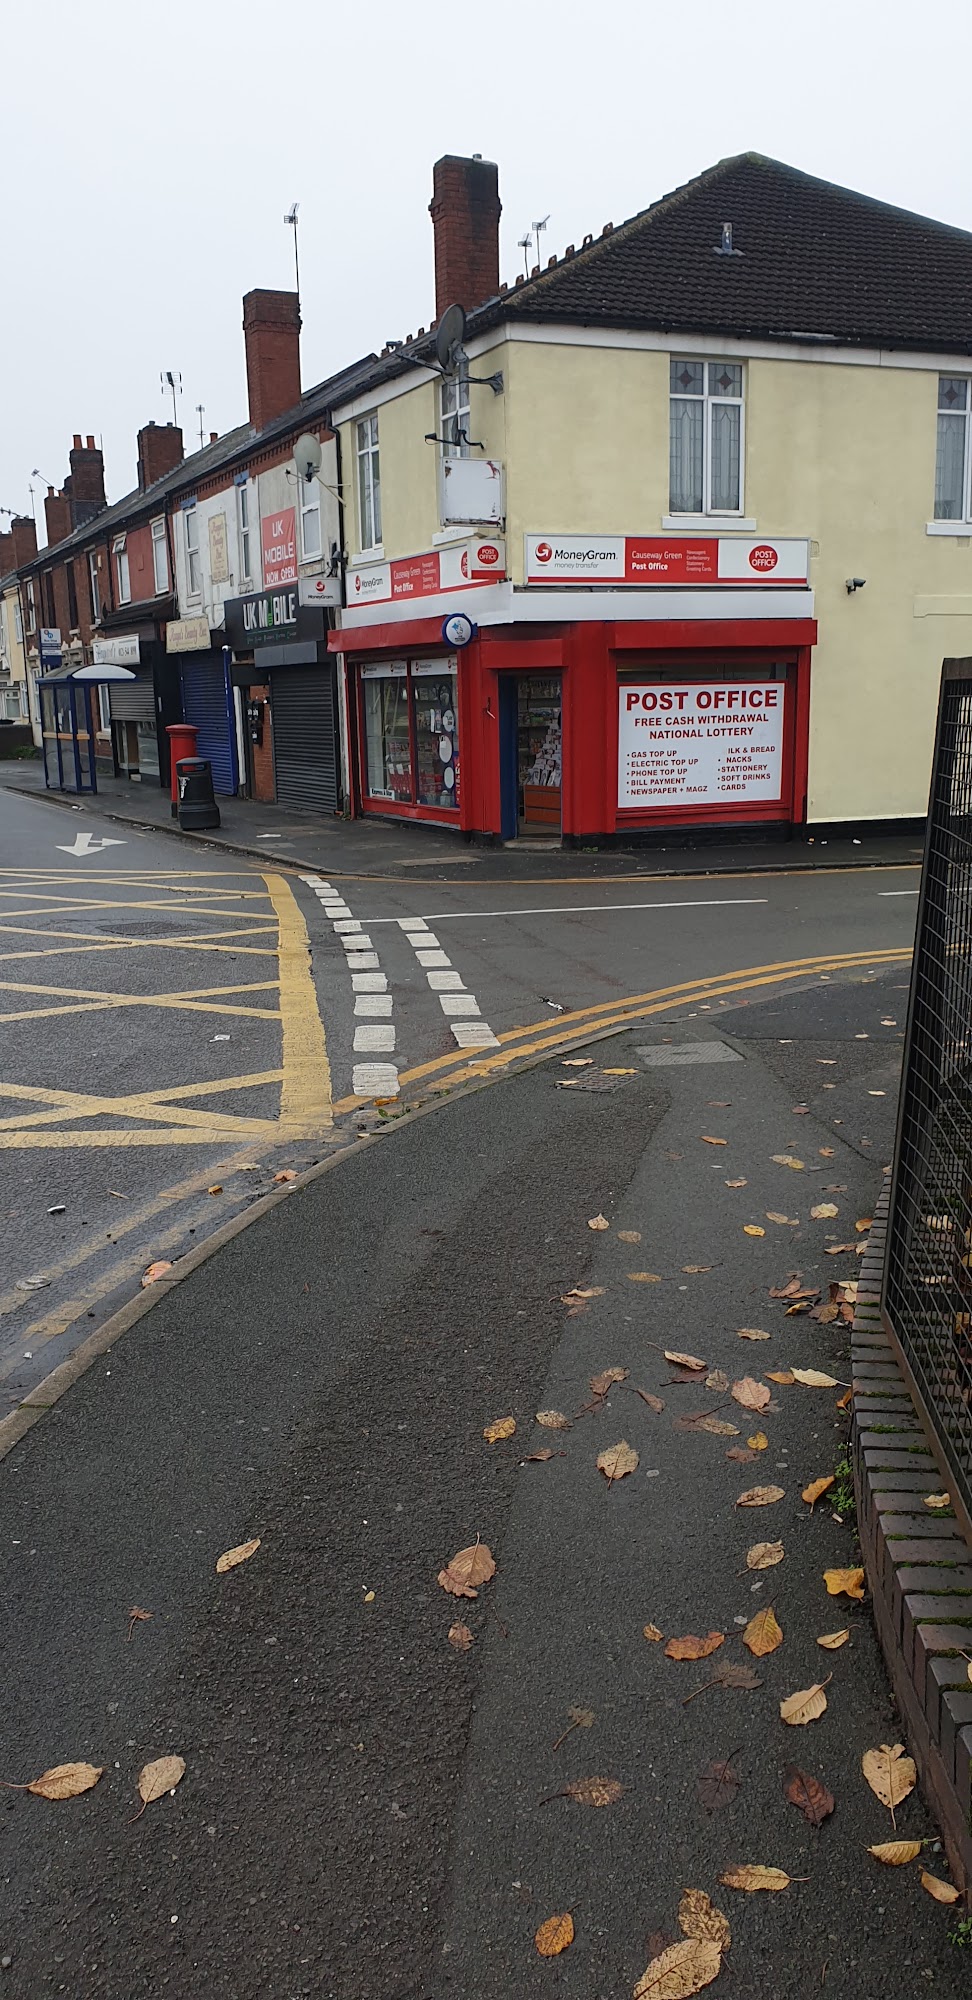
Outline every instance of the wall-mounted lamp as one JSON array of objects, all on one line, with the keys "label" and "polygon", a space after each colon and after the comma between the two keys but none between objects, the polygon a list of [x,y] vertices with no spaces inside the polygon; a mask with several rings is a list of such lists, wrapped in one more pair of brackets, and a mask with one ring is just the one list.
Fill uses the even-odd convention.
[{"label": "wall-mounted lamp", "polygon": [[854,594],[857,591],[865,587],[867,579],[858,577],[851,577],[846,580],[846,590],[848,595]]}]

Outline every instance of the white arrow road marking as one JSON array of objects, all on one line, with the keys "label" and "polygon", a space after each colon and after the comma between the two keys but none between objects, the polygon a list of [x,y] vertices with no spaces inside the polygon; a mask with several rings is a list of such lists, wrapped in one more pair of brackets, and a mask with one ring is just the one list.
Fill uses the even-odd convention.
[{"label": "white arrow road marking", "polygon": [[109,846],[127,844],[125,841],[109,837],[97,837],[85,832],[79,832],[73,845],[58,844],[59,850],[80,857],[96,853]]}]

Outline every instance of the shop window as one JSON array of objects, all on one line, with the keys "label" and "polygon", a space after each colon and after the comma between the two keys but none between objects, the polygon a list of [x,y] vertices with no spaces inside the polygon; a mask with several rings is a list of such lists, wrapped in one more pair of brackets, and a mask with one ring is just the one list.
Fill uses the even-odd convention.
[{"label": "shop window", "polygon": [[970,383],[968,378],[940,376],[938,389],[937,441],[934,516],[936,520],[972,520],[972,508],[969,428],[970,412]]},{"label": "shop window", "polygon": [[361,668],[364,757],[364,786],[367,797],[404,806],[422,806],[443,811],[456,811],[459,805],[459,756],[456,665],[453,659],[388,663]]},{"label": "shop window", "polygon": [[116,565],[117,601],[120,606],[129,602],[131,598],[129,563],[125,535],[118,535],[113,542],[112,549]]},{"label": "shop window", "polygon": [[673,357],[670,362],[670,512],[693,514],[729,514],[742,512],[743,386],[741,363]]},{"label": "shop window", "polygon": [[163,516],[151,522],[152,551],[155,594],[161,595],[167,592],[169,586],[168,563],[166,540],[166,522]]},{"label": "shop window", "polygon": [[363,552],[380,546],[382,538],[379,447],[377,413],[357,423],[357,447],[360,545]]}]

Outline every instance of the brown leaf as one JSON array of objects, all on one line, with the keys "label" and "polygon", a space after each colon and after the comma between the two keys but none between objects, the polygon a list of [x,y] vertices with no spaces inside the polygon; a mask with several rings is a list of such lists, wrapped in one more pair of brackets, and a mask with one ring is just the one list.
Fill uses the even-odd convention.
[{"label": "brown leaf", "polygon": [[863,1600],[865,1594],[864,1583],[864,1571],[862,1567],[856,1568],[837,1568],[826,1570],[823,1575],[828,1594],[834,1596],[842,1594],[859,1601]]},{"label": "brown leaf", "polygon": [[739,1431],[737,1427],[714,1416],[702,1413],[695,1416],[684,1416],[676,1420],[675,1427],[681,1431],[701,1431],[718,1436],[739,1436]]},{"label": "brown leaf", "polygon": [[718,1878],[721,1885],[751,1893],[759,1891],[780,1891],[789,1886],[791,1878],[782,1870],[757,1864],[740,1864],[726,1869]]},{"label": "brown leaf", "polygon": [[715,1146],[726,1146],[728,1142],[725,1138],[710,1136],[712,1135],[701,1135],[703,1142]]},{"label": "brown leaf", "polygon": [[733,1447],[726,1452],[726,1457],[733,1462],[740,1464],[752,1463],[757,1455],[755,1451],[749,1448]]},{"label": "brown leaf", "polygon": [[759,1542],[751,1546],[747,1554],[746,1563],[749,1570],[758,1571],[775,1566],[784,1559],[784,1548],[781,1541]]},{"label": "brown leaf", "polygon": [[274,1174],[273,1179],[274,1183],[289,1183],[296,1180],[297,1176],[295,1170],[285,1169]]},{"label": "brown leaf", "polygon": [[633,1990],[633,2000],[689,2000],[717,1977],[722,1967],[722,1955],[717,1944],[708,1939],[687,1938],[672,1945],[651,1962]]},{"label": "brown leaf", "polygon": [[687,1705],[701,1693],[712,1687],[721,1686],[735,1690],[752,1691],[762,1686],[762,1682],[753,1668],[746,1664],[727,1661],[714,1669],[710,1679],[704,1682],[688,1696],[684,1698],[683,1705]]},{"label": "brown leaf", "polygon": [[728,1921],[723,1912],[713,1905],[707,1893],[699,1889],[687,1888],[682,1893],[678,1913],[678,1922],[686,1937],[708,1940],[717,1945],[721,1952],[726,1953],[731,1947],[731,1933]]},{"label": "brown leaf", "polygon": [[261,1545],[261,1538],[255,1538],[223,1553],[217,1560],[215,1567],[217,1574],[223,1574],[249,1560],[257,1551]]},{"label": "brown leaf", "polygon": [[849,1628],[843,1628],[833,1632],[818,1636],[816,1643],[826,1650],[838,1650],[849,1640],[850,1634]]},{"label": "brown leaf", "polygon": [[131,1641],[136,1622],[150,1622],[154,1614],[134,1605],[128,1613],[129,1625],[127,1636],[127,1643]]},{"label": "brown leaf", "polygon": [[525,1456],[519,1463],[524,1464],[534,1462],[547,1462],[557,1456],[567,1456],[562,1452],[554,1452],[552,1448],[543,1447]]},{"label": "brown leaf", "polygon": [[738,1178],[734,1179],[726,1179],[725,1184],[728,1188],[736,1189],[744,1187],[749,1183],[745,1178]]},{"label": "brown leaf", "polygon": [[743,1226],[743,1232],[752,1237],[765,1237],[765,1231],[761,1225],[747,1224]]},{"label": "brown leaf", "polygon": [[634,1392],[657,1414],[663,1413],[665,1406],[664,1401],[655,1395],[640,1388],[635,1388]]},{"label": "brown leaf", "polygon": [[787,1279],[787,1283],[781,1287],[770,1288],[769,1297],[779,1299],[801,1296],[802,1274],[796,1274]]},{"label": "brown leaf", "polygon": [[103,1767],[96,1767],[86,1762],[71,1762],[50,1768],[24,1787],[28,1792],[51,1801],[59,1801],[78,1796],[93,1788],[102,1775]]},{"label": "brown leaf", "polygon": [[788,1765],[784,1775],[783,1788],[786,1798],[801,1811],[810,1824],[817,1828],[833,1812],[835,1805],[834,1796],[825,1785],[813,1775],[792,1764]]},{"label": "brown leaf", "polygon": [[696,1793],[700,1802],[707,1811],[714,1811],[732,1802],[740,1788],[741,1778],[729,1759],[719,1759],[709,1762],[696,1781]]},{"label": "brown leaf", "polygon": [[544,1410],[536,1413],[535,1421],[543,1427],[558,1430],[568,1430],[571,1426],[571,1420],[561,1412],[554,1410]]},{"label": "brown leaf", "polygon": [[212,1196],[216,1196],[223,1192],[222,1184],[215,1184],[208,1188],[207,1192]]},{"label": "brown leaf", "polygon": [[153,1802],[176,1788],[186,1771],[185,1761],[180,1755],[168,1755],[145,1764],[139,1775],[137,1788],[144,1805]]},{"label": "brown leaf", "polygon": [[724,1371],[717,1369],[707,1375],[705,1383],[706,1389],[724,1394],[728,1392],[730,1385],[728,1376]]},{"label": "brown leaf", "polygon": [[486,1442],[490,1444],[508,1439],[514,1435],[517,1427],[515,1417],[509,1416],[504,1418],[495,1420],[486,1426],[483,1432],[483,1436]]},{"label": "brown leaf", "polygon": [[704,1274],[712,1270],[714,1266],[703,1266],[695,1264],[681,1266],[681,1268],[684,1274],[693,1275]]},{"label": "brown leaf", "polygon": [[792,1373],[788,1370],[782,1371],[766,1371],[766,1375],[767,1379],[779,1385],[789,1386],[793,1384],[795,1379]]},{"label": "brown leaf", "polygon": [[573,1941],[575,1933],[572,1915],[568,1912],[552,1916],[541,1923],[535,1934],[535,1946],[538,1954],[546,1958],[556,1956],[568,1948]]},{"label": "brown leaf", "polygon": [[804,1166],[803,1161],[791,1154],[783,1154],[770,1156],[775,1163],[780,1164],[795,1170],[803,1170]]},{"label": "brown leaf", "polygon": [[853,1398],[853,1389],[849,1388],[841,1398],[837,1400],[836,1407],[839,1410],[843,1410],[849,1407]]},{"label": "brown leaf", "polygon": [[658,1283],[662,1282],[661,1275],[647,1271],[640,1271],[638,1272],[628,1272],[626,1275],[629,1281],[643,1283]]},{"label": "brown leaf", "polygon": [[594,1396],[605,1397],[612,1385],[624,1381],[627,1377],[629,1372],[627,1368],[611,1367],[602,1371],[590,1379],[590,1386]]},{"label": "brown leaf", "polygon": [[921,1840],[902,1840],[885,1843],[869,1846],[867,1851],[885,1865],[895,1867],[908,1864],[916,1858],[921,1850],[922,1844]]},{"label": "brown leaf", "polygon": [[456,1596],[474,1599],[478,1596],[478,1587],[489,1581],[495,1573],[496,1565],[488,1546],[480,1542],[460,1550],[451,1558],[447,1566],[438,1573],[437,1582],[447,1591]]},{"label": "brown leaf", "polygon": [[799,1222],[799,1218],[791,1218],[780,1212],[772,1212],[766,1211],[766,1219],[778,1225],[785,1226],[798,1226]]},{"label": "brown leaf", "polygon": [[766,1606],[756,1613],[747,1625],[742,1635],[743,1643],[755,1657],[763,1657],[777,1650],[783,1642],[783,1632],[777,1620],[772,1606]]},{"label": "brown leaf", "polygon": [[951,1506],[951,1495],[946,1492],[925,1495],[923,1505],[933,1510],[940,1510]]},{"label": "brown leaf", "polygon": [[810,1210],[811,1218],[816,1219],[831,1219],[837,1216],[839,1212],[837,1205],[829,1202],[813,1205]]},{"label": "brown leaf", "polygon": [[780,1703],[780,1719],[793,1726],[804,1726],[818,1719],[828,1706],[825,1691],[826,1681],[798,1691]]},{"label": "brown leaf", "polygon": [[895,1808],[907,1798],[916,1785],[917,1772],[914,1760],[905,1754],[903,1744],[890,1746],[885,1744],[864,1753],[862,1760],[863,1775],[877,1798],[894,1814]]},{"label": "brown leaf", "polygon": [[822,1157],[831,1158],[835,1156],[835,1148],[829,1147],[818,1148],[818,1152]]},{"label": "brown leaf", "polygon": [[854,1242],[843,1243],[826,1246],[825,1254],[832,1256],[848,1253],[855,1251],[857,1246]]},{"label": "brown leaf", "polygon": [[663,1350],[664,1359],[671,1364],[695,1372],[701,1372],[706,1370],[708,1365],[705,1361],[690,1354],[676,1351]]},{"label": "brown leaf", "polygon": [[738,1337],[753,1341],[761,1341],[771,1339],[771,1334],[764,1330],[756,1328],[746,1327],[737,1329]]},{"label": "brown leaf", "polygon": [[805,1386],[816,1387],[831,1387],[838,1386],[836,1379],[816,1369],[803,1369],[793,1368],[791,1372],[795,1381]]},{"label": "brown leaf", "polygon": [[145,1288],[158,1281],[168,1271],[172,1268],[171,1261],[161,1260],[156,1260],[149,1265],[143,1274],[141,1280],[141,1286]]},{"label": "brown leaf", "polygon": [[598,1455],[597,1466],[609,1484],[616,1483],[636,1470],[639,1462],[639,1454],[624,1439],[614,1446],[607,1448]]},{"label": "brown leaf", "polygon": [[822,1475],[809,1483],[802,1493],[802,1499],[812,1507],[818,1499],[834,1485],[835,1481],[834,1475]]},{"label": "brown leaf", "polygon": [[627,1243],[639,1243],[642,1239],[642,1233],[637,1230],[617,1230],[617,1236],[619,1241]]},{"label": "brown leaf", "polygon": [[959,1900],[960,1892],[955,1886],[948,1882],[931,1874],[926,1870],[922,1869],[920,1876],[921,1885],[937,1902],[950,1905],[955,1903]]},{"label": "brown leaf", "polygon": [[593,1065],[594,1058],[568,1058],[566,1059],[561,1059],[561,1066],[572,1067],[584,1067]]},{"label": "brown leaf", "polygon": [[769,1443],[767,1435],[762,1430],[758,1430],[746,1439],[748,1448],[754,1452],[759,1452],[768,1449]]},{"label": "brown leaf", "polygon": [[732,1398],[743,1407],[755,1411],[764,1410],[771,1400],[771,1392],[764,1384],[748,1376],[733,1383],[731,1391]]},{"label": "brown leaf", "polygon": [[474,1635],[468,1626],[461,1622],[457,1621],[450,1626],[447,1636],[449,1642],[456,1651],[468,1651],[474,1643]]},{"label": "brown leaf", "polygon": [[605,1287],[574,1287],[567,1293],[561,1296],[561,1302],[568,1305],[572,1305],[577,1302],[585,1302],[591,1299],[605,1295]]},{"label": "brown leaf", "polygon": [[643,1631],[644,1638],[652,1643],[659,1642],[664,1638],[664,1634],[656,1625],[649,1623],[644,1626]]},{"label": "brown leaf", "polygon": [[610,1229],[610,1224],[603,1214],[600,1213],[594,1217],[588,1220],[588,1228],[594,1231],[602,1231]]},{"label": "brown leaf", "polygon": [[603,1807],[616,1802],[622,1797],[625,1788],[617,1779],[600,1777],[584,1777],[568,1783],[563,1789],[563,1794],[580,1804],[593,1807]]},{"label": "brown leaf", "polygon": [[864,1217],[856,1220],[855,1225],[855,1230],[859,1233],[865,1233],[869,1231],[873,1225],[873,1217]]},{"label": "brown leaf", "polygon": [[697,1661],[708,1657],[714,1653],[724,1644],[725,1634],[711,1630],[705,1638],[692,1634],[670,1639],[665,1648],[666,1656],[674,1660],[685,1661]]}]

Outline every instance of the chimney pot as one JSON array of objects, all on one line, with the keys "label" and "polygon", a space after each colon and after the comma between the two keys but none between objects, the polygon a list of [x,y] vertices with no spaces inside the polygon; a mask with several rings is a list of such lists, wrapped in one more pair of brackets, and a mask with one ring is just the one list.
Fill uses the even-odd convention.
[{"label": "chimney pot", "polygon": [[74,434],[73,439],[73,445],[75,449],[80,449],[82,444],[82,439],[80,434]]},{"label": "chimney pot", "polygon": [[76,437],[69,457],[70,475],[65,484],[65,493],[69,496],[73,527],[84,525],[106,506],[103,457],[102,452],[91,444],[82,448],[80,437]]},{"label": "chimney pot", "polygon": [[210,434],[209,441],[211,444],[217,442],[219,435],[217,431],[211,431]]},{"label": "chimney pot", "polygon": [[499,222],[501,213],[497,166],[477,155],[470,158],[448,155],[438,159],[433,169],[433,197],[430,208],[434,234],[436,316],[440,316],[447,306],[456,302],[470,312],[499,291]]},{"label": "chimney pot", "polygon": [[95,450],[95,441],[93,436],[86,436],[86,448],[89,450]]},{"label": "chimney pot", "polygon": [[299,343],[301,324],[298,293],[257,289],[245,294],[243,301],[243,320],[250,424],[258,431],[300,402],[301,393]]}]

